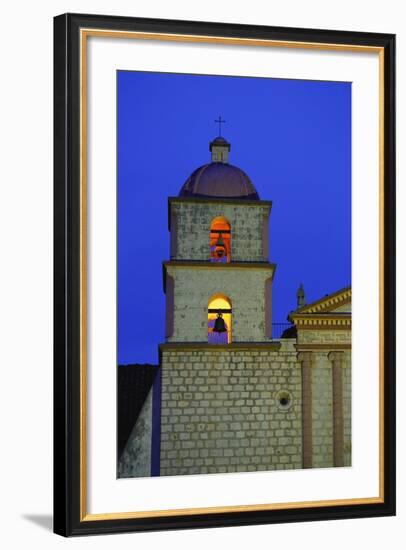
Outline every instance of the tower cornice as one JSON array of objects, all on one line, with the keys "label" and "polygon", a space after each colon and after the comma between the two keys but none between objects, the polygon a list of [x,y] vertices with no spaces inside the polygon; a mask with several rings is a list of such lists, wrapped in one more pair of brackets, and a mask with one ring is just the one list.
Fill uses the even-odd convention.
[{"label": "tower cornice", "polygon": [[276,269],[276,264],[265,261],[252,262],[250,261],[242,262],[238,261],[226,263],[211,262],[206,260],[172,260],[168,261],[163,261],[163,267],[183,267],[215,269],[225,270],[246,268],[250,269],[254,268],[258,269],[271,269],[274,273]]},{"label": "tower cornice", "polygon": [[264,200],[248,199],[220,197],[181,197],[173,196],[168,198],[168,203],[176,202],[207,203],[214,203],[246,205],[259,206],[257,205],[272,206],[272,201]]},{"label": "tower cornice", "polygon": [[158,347],[160,354],[164,351],[182,351],[186,350],[201,351],[220,352],[225,350],[230,351],[241,351],[245,350],[252,351],[273,351],[277,352],[281,348],[281,344],[278,340],[273,342],[234,342],[222,345],[218,344],[214,345],[206,342],[170,342],[159,344]]}]

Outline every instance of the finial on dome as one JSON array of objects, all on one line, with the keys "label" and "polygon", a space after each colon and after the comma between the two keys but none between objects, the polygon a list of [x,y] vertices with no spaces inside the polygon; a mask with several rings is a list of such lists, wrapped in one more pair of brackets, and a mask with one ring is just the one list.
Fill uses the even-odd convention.
[{"label": "finial on dome", "polygon": [[229,152],[231,147],[229,142],[221,136],[217,136],[214,140],[210,142],[211,160],[213,162],[217,162],[228,163]]},{"label": "finial on dome", "polygon": [[220,116],[215,121],[219,126],[219,134],[210,144],[211,157],[212,162],[217,162],[228,163],[228,158],[230,149],[230,145],[227,141],[222,135],[221,130],[222,132],[221,124],[224,124],[226,121]]}]

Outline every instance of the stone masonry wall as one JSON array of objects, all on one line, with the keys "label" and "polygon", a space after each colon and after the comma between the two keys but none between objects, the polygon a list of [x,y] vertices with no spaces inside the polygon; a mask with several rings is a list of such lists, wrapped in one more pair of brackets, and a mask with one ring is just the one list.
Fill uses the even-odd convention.
[{"label": "stone masonry wall", "polygon": [[259,203],[254,205],[241,203],[237,204],[199,202],[175,201],[171,203],[171,213],[177,217],[176,225],[177,237],[176,256],[170,259],[187,260],[210,260],[210,228],[212,220],[216,217],[223,216],[228,220],[231,226],[231,261],[261,261],[268,260],[268,249],[265,256],[263,250],[268,248],[263,245],[263,224],[268,222],[270,206]]},{"label": "stone masonry wall", "polygon": [[[312,384],[311,390],[312,412],[312,448],[313,454],[312,467],[332,467],[334,463],[334,438],[333,415],[333,369],[332,362],[329,358],[329,352],[334,349],[338,349],[343,346],[340,353],[341,360],[342,390],[343,456],[344,466],[351,466],[351,350],[347,349],[351,342],[351,330],[320,330],[299,329],[297,337],[298,345],[303,344],[309,346],[313,344],[311,376]],[[317,349],[320,344],[324,346],[323,350]]]},{"label": "stone masonry wall", "polygon": [[[273,275],[273,268],[257,268],[197,267],[167,266],[167,273],[174,278],[174,295],[173,334],[168,338],[168,342],[207,342],[207,312],[209,299],[216,293],[224,293],[232,302],[232,342],[263,342],[268,340],[265,333],[265,281]],[[266,314],[271,315],[270,308]],[[272,322],[269,317],[268,323]]]},{"label": "stone masonry wall", "polygon": [[324,330],[298,329],[298,343],[301,344],[351,344],[351,330]]},{"label": "stone masonry wall", "polygon": [[[198,349],[171,349],[161,346],[162,360],[161,475],[174,475],[300,468],[302,464],[301,401],[301,373],[293,343],[285,341],[279,351],[272,349]],[[291,400],[283,406],[280,402],[281,392]]]},{"label": "stone masonry wall", "polygon": [[[313,467],[330,467],[334,465],[333,452],[333,382],[332,363],[328,358],[328,352],[313,353],[312,384],[312,419]],[[343,351],[341,362],[342,390],[343,447],[344,466],[351,466],[351,351]]]}]

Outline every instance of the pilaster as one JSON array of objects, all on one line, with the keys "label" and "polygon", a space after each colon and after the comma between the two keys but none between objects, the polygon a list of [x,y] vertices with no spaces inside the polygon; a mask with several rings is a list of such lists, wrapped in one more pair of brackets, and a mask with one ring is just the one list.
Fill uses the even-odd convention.
[{"label": "pilaster", "polygon": [[336,351],[328,353],[328,358],[332,365],[333,406],[333,454],[334,466],[344,466],[344,444],[343,421],[343,391],[342,366],[343,352]]},{"label": "pilaster", "polygon": [[312,468],[312,375],[311,371],[312,365],[312,352],[300,352],[298,355],[298,360],[301,364],[302,380],[302,463],[303,468]]}]

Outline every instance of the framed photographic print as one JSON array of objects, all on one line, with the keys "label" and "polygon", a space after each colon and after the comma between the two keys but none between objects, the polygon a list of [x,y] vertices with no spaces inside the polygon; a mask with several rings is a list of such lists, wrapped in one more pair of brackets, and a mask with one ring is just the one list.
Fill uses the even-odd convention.
[{"label": "framed photographic print", "polygon": [[55,362],[54,502],[55,532],[64,536],[148,530],[220,526],[393,515],[395,511],[395,41],[394,35],[67,14],[55,17]]}]

